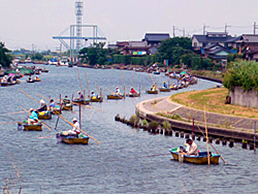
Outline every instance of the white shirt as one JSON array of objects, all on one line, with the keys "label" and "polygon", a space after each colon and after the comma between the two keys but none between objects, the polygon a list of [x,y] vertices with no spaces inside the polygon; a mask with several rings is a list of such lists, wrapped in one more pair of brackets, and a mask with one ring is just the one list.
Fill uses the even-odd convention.
[{"label": "white shirt", "polygon": [[187,155],[198,155],[198,147],[196,143],[192,142],[192,143],[189,148],[189,152],[188,150]]},{"label": "white shirt", "polygon": [[71,130],[75,132],[79,129],[78,128],[80,129],[79,123],[77,122],[76,122],[72,125],[74,125],[73,129]]}]

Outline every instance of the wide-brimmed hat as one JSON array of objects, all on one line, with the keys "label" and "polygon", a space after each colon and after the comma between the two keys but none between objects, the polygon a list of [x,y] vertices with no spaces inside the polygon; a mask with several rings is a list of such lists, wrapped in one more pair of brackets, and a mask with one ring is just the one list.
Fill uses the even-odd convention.
[{"label": "wide-brimmed hat", "polygon": [[77,121],[76,117],[75,119],[74,117],[72,121]]},{"label": "wide-brimmed hat", "polygon": [[29,112],[31,112],[35,109],[31,108],[30,107]]}]

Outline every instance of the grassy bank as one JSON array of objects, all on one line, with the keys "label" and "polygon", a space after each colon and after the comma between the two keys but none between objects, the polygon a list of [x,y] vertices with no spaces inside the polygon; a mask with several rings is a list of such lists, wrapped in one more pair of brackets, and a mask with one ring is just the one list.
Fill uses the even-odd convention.
[{"label": "grassy bank", "polygon": [[206,110],[207,111],[224,114],[235,116],[240,116],[250,118],[258,118],[258,109],[254,108],[239,106],[238,105],[224,104],[226,99],[226,97],[228,94],[228,89],[224,88],[214,88],[210,89],[201,91],[194,91],[176,94],[172,96],[171,95],[171,100],[180,104],[181,104],[197,109],[204,110],[204,105]]},{"label": "grassy bank", "polygon": [[192,72],[191,70],[191,74],[198,75],[211,78],[213,79],[217,79],[222,81],[223,80],[222,73],[220,72],[215,71],[201,70],[193,70]]}]

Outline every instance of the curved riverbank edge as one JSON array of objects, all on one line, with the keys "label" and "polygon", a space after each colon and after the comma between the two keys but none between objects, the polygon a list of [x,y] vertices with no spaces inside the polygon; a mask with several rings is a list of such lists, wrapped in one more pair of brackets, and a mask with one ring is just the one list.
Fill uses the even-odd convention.
[{"label": "curved riverbank edge", "polygon": [[[166,97],[163,97],[151,99],[145,101],[139,102],[136,106],[136,111],[138,115],[139,113],[140,118],[145,119],[149,121],[156,121],[160,124],[165,121],[169,121],[174,131],[182,131],[188,133],[194,132],[196,134],[201,134],[200,130],[205,134],[205,128],[204,124],[198,124],[199,128],[195,124],[193,128],[193,122],[186,122],[178,120],[172,119],[158,115],[156,113],[165,113],[169,112],[171,114],[181,113],[185,111],[187,113],[190,109],[196,113],[204,115],[204,112],[200,110],[190,108],[180,104],[178,104],[170,100],[170,96]],[[228,140],[232,139],[240,143],[242,140],[246,140],[250,142],[254,142],[254,134],[253,129],[242,128],[243,125],[239,124],[241,123],[243,124],[249,122],[249,123],[255,121],[254,119],[249,119],[249,118],[229,116],[227,115],[209,112],[206,112],[207,117],[212,118],[212,117],[216,118],[220,117],[222,118],[229,117],[238,121],[238,126],[236,122],[235,129],[229,129],[212,126],[209,125],[214,125],[214,123],[207,123],[208,127],[208,136],[210,137],[227,139]],[[195,123],[197,122],[202,123],[195,119]],[[186,119],[185,115],[180,115]],[[255,135],[255,136],[257,141],[257,135]],[[258,141],[255,142],[258,143]]]},{"label": "curved riverbank edge", "polygon": [[222,85],[223,81],[222,80],[208,77],[199,75],[198,74],[194,74],[192,75],[198,78],[207,80],[219,83],[221,83]]}]

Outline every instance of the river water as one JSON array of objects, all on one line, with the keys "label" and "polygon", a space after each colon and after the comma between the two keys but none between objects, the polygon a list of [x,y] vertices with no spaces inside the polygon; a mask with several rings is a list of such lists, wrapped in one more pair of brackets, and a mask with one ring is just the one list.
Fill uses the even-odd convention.
[{"label": "river water", "polygon": [[[14,184],[18,189],[19,183],[9,155],[11,156],[20,174],[23,193],[133,193],[185,193],[186,189],[190,193],[258,193],[258,179],[257,156],[251,151],[241,149],[241,145],[237,144],[232,148],[215,145],[229,165],[224,165],[221,160],[219,165],[195,165],[173,161],[171,155],[148,156],[169,153],[169,149],[183,144],[185,139],[160,135],[153,135],[138,129],[133,129],[119,122],[115,122],[114,118],[117,113],[128,118],[135,113],[135,106],[138,102],[148,99],[168,95],[168,92],[156,95],[148,95],[143,91],[151,87],[152,81],[148,74],[139,72],[123,71],[126,86],[128,90],[132,84],[132,74],[136,89],[141,85],[142,96],[138,98],[128,98],[124,100],[114,101],[105,99],[103,103],[91,105],[104,110],[103,112],[93,109],[82,108],[82,129],[101,142],[102,146],[90,139],[88,145],[69,145],[58,143],[55,137],[56,131],[51,132],[45,128],[40,132],[31,132],[17,131],[17,124],[0,125],[1,135],[0,147],[0,181],[4,187],[6,178],[10,179],[10,187],[11,193],[15,192]],[[0,123],[26,120],[27,113],[15,114],[6,114],[21,111],[20,105],[27,109],[39,107],[38,103],[34,101],[19,91],[20,88],[38,100],[42,99],[36,95],[37,93],[47,97],[59,98],[59,94],[71,96],[81,89],[76,68],[48,66],[49,73],[40,75],[42,82],[31,84],[25,83],[25,78],[21,78],[22,84],[10,87],[0,87],[0,102],[1,112]],[[98,93],[96,86],[100,85],[104,95],[111,93],[105,87],[114,90],[117,85],[122,89],[123,85],[122,71],[116,70],[88,69],[80,68],[81,77],[83,88],[87,89],[85,73],[87,73],[90,89]],[[179,91],[174,91],[169,94],[192,90],[199,90],[214,87],[217,83],[201,80],[198,84]],[[74,117],[78,117],[78,107],[74,107],[74,112],[63,112],[63,116],[70,121]],[[169,79],[163,75],[152,75],[159,86]],[[60,119],[57,131],[69,130],[70,126]],[[54,128],[57,118],[53,115],[53,119],[45,122]],[[201,141],[197,143],[201,150],[206,150],[206,143]],[[51,136],[47,138],[37,139],[46,136]]]}]

